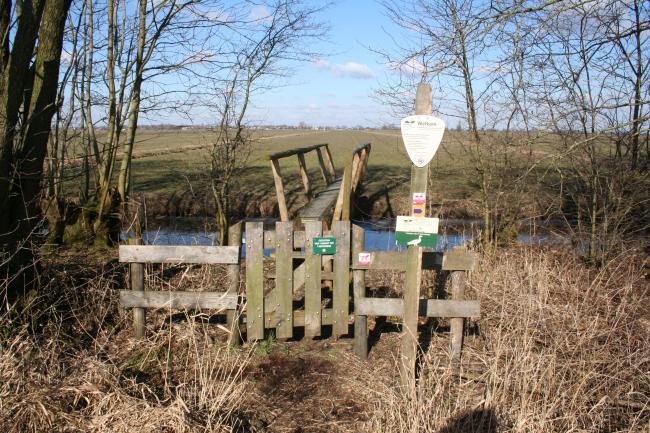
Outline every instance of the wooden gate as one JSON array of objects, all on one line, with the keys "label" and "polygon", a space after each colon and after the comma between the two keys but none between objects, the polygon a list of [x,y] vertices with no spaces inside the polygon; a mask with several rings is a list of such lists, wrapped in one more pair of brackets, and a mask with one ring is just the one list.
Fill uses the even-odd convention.
[{"label": "wooden gate", "polygon": [[[246,222],[245,229],[246,327],[247,340],[252,341],[265,338],[265,329],[275,329],[276,338],[285,339],[293,337],[294,327],[304,327],[304,336],[313,338],[322,335],[322,326],[331,324],[333,337],[348,334],[350,293],[350,221],[334,221],[331,231],[323,231],[323,223],[319,221],[305,221],[302,227],[295,231],[293,222],[276,222],[275,230],[264,231],[262,222]],[[313,240],[318,237],[335,237],[336,249],[334,255],[319,255],[313,248]]]}]

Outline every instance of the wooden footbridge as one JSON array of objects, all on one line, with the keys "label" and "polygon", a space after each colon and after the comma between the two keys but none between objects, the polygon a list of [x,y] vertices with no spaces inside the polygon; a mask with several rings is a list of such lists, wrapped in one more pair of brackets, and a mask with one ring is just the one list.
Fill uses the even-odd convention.
[{"label": "wooden footbridge", "polygon": [[[319,144],[270,154],[267,158],[271,163],[280,217],[281,221],[289,221],[290,217],[285,190],[285,182],[281,171],[280,160],[297,156],[300,175],[308,203],[299,212],[297,216],[299,221],[326,221],[330,226],[332,221],[349,220],[352,205],[356,199],[367,167],[371,149],[371,143],[358,145],[351,153],[345,165],[342,175],[337,177],[330,149],[328,144]],[[307,169],[305,156],[314,151],[317,155],[321,175],[326,185],[323,191],[315,191]]]}]

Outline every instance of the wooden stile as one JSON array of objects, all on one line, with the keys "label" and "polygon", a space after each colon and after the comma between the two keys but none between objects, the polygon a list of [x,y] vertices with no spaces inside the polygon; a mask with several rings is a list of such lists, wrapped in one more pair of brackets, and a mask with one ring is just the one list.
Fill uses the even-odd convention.
[{"label": "wooden stile", "polygon": [[333,335],[337,337],[348,333],[348,328],[350,281],[349,271],[350,263],[350,221],[334,221],[332,228],[337,243],[333,270],[334,274],[333,279],[333,308],[334,312]]},{"label": "wooden stile", "polygon": [[[239,312],[236,306],[234,309],[229,309],[227,312],[227,324],[230,334],[228,340],[229,346],[240,346],[241,336],[239,324]],[[228,293],[232,295],[239,296],[240,280],[240,262],[228,265]],[[240,222],[228,228],[228,244],[232,247],[237,247],[239,252],[241,248],[242,228],[243,224]]]},{"label": "wooden stile", "polygon": [[[355,308],[354,333],[354,348],[355,354],[365,360],[368,354],[368,333],[367,316],[358,314],[358,306],[361,300],[365,298],[366,291],[365,284],[365,270],[353,270],[353,277],[354,304]],[[353,245],[352,250],[353,258],[353,262],[358,261],[358,254],[364,250],[365,246],[365,231],[360,227],[354,224],[353,229]]]},{"label": "wooden stile", "polygon": [[245,227],[246,235],[246,291],[247,299],[246,303],[247,319],[247,340],[252,341],[264,338],[264,292],[263,263],[263,222],[247,222]]},{"label": "wooden stile", "polygon": [[304,304],[305,312],[305,337],[312,337],[321,335],[321,290],[322,286],[321,277],[321,270],[322,260],[320,255],[314,255],[312,249],[313,238],[321,236],[322,228],[322,223],[319,221],[305,221],[305,231],[306,235],[305,250],[305,300]]},{"label": "wooden stile", "polygon": [[283,339],[293,337],[293,331],[293,256],[293,222],[276,222],[276,273],[275,286],[276,316],[278,320],[276,327],[276,336]]}]

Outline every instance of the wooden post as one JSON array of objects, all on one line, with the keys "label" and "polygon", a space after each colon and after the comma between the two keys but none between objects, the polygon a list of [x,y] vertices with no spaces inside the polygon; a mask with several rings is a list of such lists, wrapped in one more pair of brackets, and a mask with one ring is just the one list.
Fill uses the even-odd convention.
[{"label": "wooden post", "polygon": [[313,238],[321,236],[322,228],[322,223],[319,221],[305,221],[305,262],[306,266],[305,273],[305,297],[304,301],[305,315],[305,337],[312,337],[321,335],[321,325],[322,321],[321,314],[321,287],[322,289],[321,272],[322,260],[320,255],[314,255],[312,249]]},{"label": "wooden post", "polygon": [[368,146],[368,147],[362,150],[362,162],[360,165],[360,171],[358,175],[358,183],[362,182],[366,171],[369,158],[370,150],[370,146]]},{"label": "wooden post", "polygon": [[299,167],[302,180],[306,195],[308,200],[312,200],[312,192],[311,183],[307,171],[304,155],[303,153],[298,153],[297,155],[299,163]]},{"label": "wooden post", "polygon": [[[451,345],[451,359],[452,363],[456,363],[460,362],[463,342],[464,326],[464,318],[452,318],[450,321]],[[466,271],[452,271],[450,278],[451,292],[453,300],[463,300],[466,280]]]},{"label": "wooden post", "polygon": [[327,144],[323,147],[325,147],[325,151],[324,155],[326,160],[326,162],[332,181],[336,178],[336,173],[333,162],[332,156],[328,144]]},{"label": "wooden post", "polygon": [[[130,263],[130,276],[131,290],[144,292],[144,263]],[[134,337],[137,339],[143,339],[145,335],[145,308],[133,308]]]},{"label": "wooden post", "polygon": [[264,315],[263,246],[263,222],[246,222],[246,289],[247,305],[246,309],[247,313],[247,341],[251,341],[264,338]]},{"label": "wooden post", "polygon": [[358,182],[358,176],[360,168],[361,158],[361,151],[353,154],[352,162],[351,179],[351,185],[350,189],[353,196],[356,191]]},{"label": "wooden post", "polygon": [[[356,355],[363,359],[367,359],[368,351],[368,332],[367,317],[355,313],[354,324],[354,351]],[[365,297],[365,270],[353,270],[353,277],[354,303],[356,310],[360,300]],[[360,252],[364,251],[365,247],[365,231],[360,227],[354,224],[353,229],[353,241],[352,252],[353,256],[352,260],[354,264]]]},{"label": "wooden post", "polygon": [[278,322],[276,333],[277,338],[291,338],[293,335],[293,222],[276,222],[276,273],[275,286],[276,315]]},{"label": "wooden post", "polygon": [[[144,277],[144,263],[138,262],[138,263],[129,263],[129,270],[130,290],[137,291],[144,291],[145,284]],[[134,339],[143,339],[145,335],[145,322],[146,320],[144,308],[133,308]],[[142,245],[142,238],[131,238],[128,243],[132,245]]]},{"label": "wooden post", "polygon": [[335,221],[332,227],[333,234],[336,238],[336,251],[334,259],[333,302],[333,335],[337,337],[348,333],[349,302],[350,286],[349,270],[350,268],[350,221]]},{"label": "wooden post", "polygon": [[[415,366],[418,343],[418,335],[417,331],[418,317],[419,294],[421,279],[422,251],[420,247],[410,245],[407,251],[407,264],[404,294],[404,310],[403,323],[401,372],[403,385],[409,385],[415,381]],[[420,168],[412,164],[411,175],[411,184],[409,198],[409,207],[412,211],[413,193],[420,192],[426,193],[429,168],[429,163],[425,166]],[[417,90],[415,105],[416,114],[430,115],[432,111],[431,101],[431,85],[420,83]]]},{"label": "wooden post", "polygon": [[341,209],[341,220],[346,221],[350,220],[351,191],[352,173],[352,169],[353,165],[351,159],[346,164],[343,177],[343,181],[341,187],[342,198]]},{"label": "wooden post", "polygon": [[317,153],[320,171],[324,181],[328,186],[333,180],[334,179],[330,179],[330,177],[327,171],[327,169],[324,162],[323,155],[321,148],[317,148]]},{"label": "wooden post", "polygon": [[272,170],[276,192],[281,221],[289,221],[288,210],[285,197],[284,190],[283,181],[281,176],[281,172],[278,160],[276,159],[271,159]]},{"label": "wooden post", "polygon": [[[241,338],[239,323],[239,317],[240,311],[236,309],[227,311],[227,326],[230,332],[228,339],[228,344],[231,346],[239,346]],[[228,272],[228,293],[238,296],[239,294],[240,278],[240,264],[227,264]],[[240,222],[228,228],[228,246],[234,246],[241,247],[242,223]]]}]

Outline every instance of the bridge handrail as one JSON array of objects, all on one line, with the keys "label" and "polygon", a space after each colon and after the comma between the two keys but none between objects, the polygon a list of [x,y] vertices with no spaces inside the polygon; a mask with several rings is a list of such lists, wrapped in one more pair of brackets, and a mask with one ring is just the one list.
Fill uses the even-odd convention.
[{"label": "bridge handrail", "polygon": [[352,152],[352,156],[347,162],[344,170],[343,179],[338,198],[335,207],[333,215],[333,220],[350,220],[350,208],[352,200],[355,198],[360,184],[367,167],[371,147],[371,143],[365,143],[356,147]]}]

